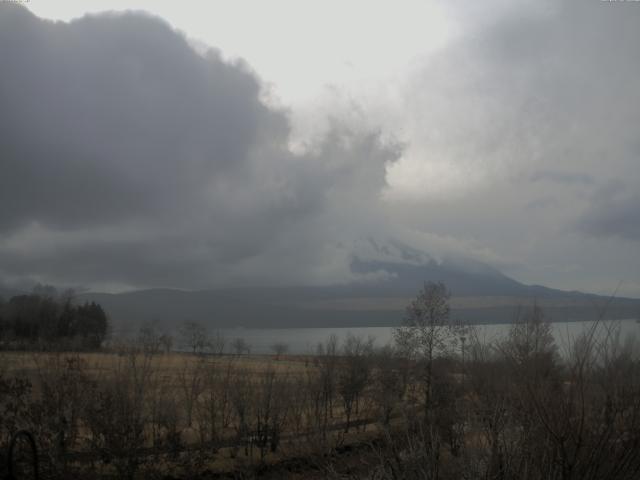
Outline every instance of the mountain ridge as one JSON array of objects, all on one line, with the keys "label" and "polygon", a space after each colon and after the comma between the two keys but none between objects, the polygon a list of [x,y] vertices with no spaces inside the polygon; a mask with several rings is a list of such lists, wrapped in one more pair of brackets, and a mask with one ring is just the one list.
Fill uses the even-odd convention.
[{"label": "mountain ridge", "polygon": [[539,285],[525,285],[490,267],[473,269],[467,269],[444,262],[430,261],[421,265],[387,262],[355,260],[351,269],[356,273],[387,272],[386,280],[327,286],[254,287],[231,287],[201,290],[184,290],[161,288],[146,289],[114,294],[102,293],[85,293],[78,296],[80,301],[95,301],[101,304],[111,317],[116,328],[154,322],[171,329],[186,320],[197,321],[214,328],[243,327],[262,328],[388,326],[398,325],[402,320],[405,307],[418,292],[424,281],[443,281],[452,293],[452,317],[471,323],[501,323],[513,321],[519,310],[536,302],[543,307],[550,321],[565,321],[602,318],[633,318],[640,314],[640,299],[626,298],[611,298],[594,294],[554,289]]}]

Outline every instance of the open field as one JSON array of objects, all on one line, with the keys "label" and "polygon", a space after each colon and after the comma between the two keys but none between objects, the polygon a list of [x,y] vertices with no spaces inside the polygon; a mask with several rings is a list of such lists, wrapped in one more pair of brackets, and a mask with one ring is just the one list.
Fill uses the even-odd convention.
[{"label": "open field", "polygon": [[[90,475],[127,475],[133,471],[149,473],[149,468],[163,464],[162,471],[182,477],[191,475],[193,467],[222,473],[259,465],[263,468],[301,457],[309,459],[345,445],[354,444],[379,436],[375,409],[371,399],[353,397],[347,416],[334,384],[337,378],[328,379],[321,358],[307,356],[227,355],[221,356],[172,353],[149,355],[137,352],[105,353],[82,353],[0,352],[0,375],[5,379],[20,378],[30,385],[23,393],[25,404],[32,400],[51,407],[45,419],[42,410],[28,424],[43,448],[39,455],[65,461],[66,467]],[[336,375],[344,360],[331,355],[331,368]],[[57,444],[59,432],[66,429],[63,452]],[[119,464],[117,456],[127,456],[135,452],[135,463],[129,457]],[[34,416],[34,412],[24,408],[24,417]],[[315,399],[311,399],[313,383],[317,386]]]},{"label": "open field", "polygon": [[[219,368],[231,365],[250,375],[259,374],[269,370],[285,371],[289,374],[302,374],[308,370],[309,364],[313,362],[313,357],[305,356],[284,355],[280,358],[274,355],[195,355],[184,353],[173,352],[168,354],[152,355],[148,357],[149,367],[164,377],[175,379],[180,371],[191,366],[194,362],[200,363],[206,368]],[[10,352],[0,352],[0,372],[7,374],[21,374],[35,379],[41,370],[47,366],[58,363],[61,359],[65,361],[80,361],[87,374],[98,375],[118,369],[126,354],[99,352],[58,352],[54,353],[32,352]]]}]

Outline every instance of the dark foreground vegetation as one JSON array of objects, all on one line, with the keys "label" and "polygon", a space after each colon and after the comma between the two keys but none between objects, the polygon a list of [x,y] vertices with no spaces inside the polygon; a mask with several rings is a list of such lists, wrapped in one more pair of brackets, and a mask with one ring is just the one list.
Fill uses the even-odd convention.
[{"label": "dark foreground vegetation", "polygon": [[[317,347],[315,356],[290,356],[282,345],[270,356],[209,354],[176,354],[148,348],[149,334],[103,353],[3,353],[0,365],[0,461],[6,466],[9,443],[17,430],[29,430],[37,444],[40,478],[292,478],[417,479],[640,479],[640,366],[633,341],[620,339],[613,324],[599,323],[560,353],[540,308],[524,311],[506,338],[494,341],[479,339],[473,329],[450,322],[447,292],[441,284],[427,284],[407,310],[406,325],[397,329],[395,345],[376,349],[371,340],[351,336],[341,345],[333,337]],[[14,470],[29,479],[34,459],[24,436],[15,443]]]}]

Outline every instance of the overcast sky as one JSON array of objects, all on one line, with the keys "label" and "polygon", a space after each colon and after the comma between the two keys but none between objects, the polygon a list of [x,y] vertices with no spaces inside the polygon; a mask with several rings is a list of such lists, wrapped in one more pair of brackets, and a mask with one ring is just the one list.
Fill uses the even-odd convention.
[{"label": "overcast sky", "polygon": [[207,288],[224,285],[327,284],[368,280],[349,268],[354,257],[406,261],[406,252],[418,250],[433,258],[464,257],[482,261],[523,282],[595,292],[640,295],[640,2],[565,1],[317,1],[58,1],[0,2],[0,282],[17,285],[39,282],[112,291],[149,287]]}]

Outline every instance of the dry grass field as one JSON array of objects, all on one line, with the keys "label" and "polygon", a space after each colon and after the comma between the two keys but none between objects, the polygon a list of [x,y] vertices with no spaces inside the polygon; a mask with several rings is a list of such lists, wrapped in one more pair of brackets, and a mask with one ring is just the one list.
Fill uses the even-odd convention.
[{"label": "dry grass field", "polygon": [[[360,391],[357,409],[352,407],[348,417],[337,389],[338,371],[344,360],[332,355],[329,364],[317,357],[285,355],[200,355],[177,353],[151,355],[133,352],[109,353],[86,353],[0,352],[0,376],[26,380],[30,386],[24,397],[25,404],[32,401],[35,412],[24,409],[24,425],[36,433],[42,455],[57,463],[64,457],[67,471],[81,472],[85,475],[146,476],[159,472],[186,479],[200,470],[221,474],[270,467],[277,473],[288,462],[316,471],[311,458],[349,445],[355,445],[379,437],[374,403]],[[62,430],[66,439],[63,449],[56,442]],[[44,418],[41,405],[48,405],[48,418]],[[127,458],[134,451],[135,459]]]},{"label": "dry grass field", "polygon": [[[306,373],[313,362],[313,357],[301,355],[284,355],[280,357],[273,355],[195,355],[187,353],[173,353],[148,356],[149,367],[160,375],[171,378],[177,376],[178,372],[198,362],[208,368],[219,368],[231,365],[251,375],[259,374],[269,370],[273,370],[298,375]],[[7,374],[19,374],[36,379],[40,371],[63,362],[72,362],[79,361],[87,373],[98,376],[106,372],[118,370],[128,355],[123,354],[99,352],[22,352],[0,351],[0,373]]]}]

